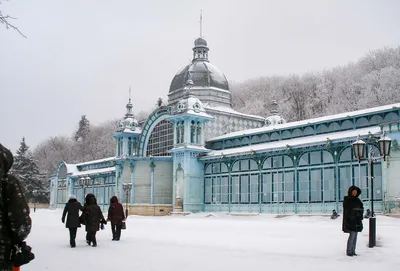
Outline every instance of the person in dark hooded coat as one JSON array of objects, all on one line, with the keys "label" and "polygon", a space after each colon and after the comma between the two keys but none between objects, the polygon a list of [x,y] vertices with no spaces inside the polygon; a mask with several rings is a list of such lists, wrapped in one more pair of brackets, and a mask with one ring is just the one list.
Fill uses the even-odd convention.
[{"label": "person in dark hooded coat", "polygon": [[0,214],[0,271],[10,271],[14,268],[12,262],[10,261],[11,251],[13,244],[19,244],[25,240],[30,233],[31,227],[30,209],[24,197],[22,188],[19,180],[11,174],[8,173],[13,163],[13,156],[11,152],[2,145],[0,144]]},{"label": "person in dark hooded coat", "polygon": [[86,201],[84,209],[84,216],[86,228],[86,232],[87,232],[86,238],[88,245],[93,245],[91,246],[96,247],[97,245],[96,234],[98,230],[99,232],[100,227],[100,223],[105,224],[107,224],[106,220],[105,220],[101,210],[99,206],[97,205],[97,201],[94,195],[89,193],[86,197]]},{"label": "person in dark hooded coat", "polygon": [[362,222],[364,210],[362,201],[359,198],[361,191],[359,187],[355,186],[351,186],[348,191],[348,195],[344,197],[343,204],[343,218],[342,229],[345,233],[349,233],[349,238],[348,238],[346,254],[351,257],[358,255],[355,253],[357,238],[357,234],[363,230],[363,226]]},{"label": "person in dark hooded coat", "polygon": [[80,202],[79,203],[75,197],[76,196],[71,196],[69,200],[66,204],[62,215],[62,223],[65,223],[65,217],[67,216],[66,224],[66,228],[68,228],[70,233],[70,245],[73,249],[76,245],[75,241],[77,232],[77,228],[81,226],[80,224],[79,215],[79,211],[83,211],[83,207]]},{"label": "person in dark hooded coat", "polygon": [[121,234],[122,224],[125,219],[124,211],[123,210],[123,206],[118,202],[118,198],[114,195],[110,200],[110,206],[108,212],[108,216],[107,221],[111,221],[111,226],[113,238],[112,240],[115,241],[119,241],[120,239]]}]

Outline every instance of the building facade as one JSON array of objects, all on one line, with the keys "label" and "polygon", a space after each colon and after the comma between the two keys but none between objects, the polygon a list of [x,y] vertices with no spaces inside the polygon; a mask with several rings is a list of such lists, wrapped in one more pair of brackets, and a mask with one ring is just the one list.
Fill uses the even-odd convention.
[{"label": "building facade", "polygon": [[279,116],[278,105],[273,102],[271,109],[272,115],[266,118],[236,112],[231,105],[231,94],[226,76],[208,61],[209,48],[204,38],[197,38],[194,45],[192,62],[177,73],[172,80],[166,104],[159,99],[158,108],[141,124],[134,117],[130,98],[126,108],[126,114],[119,124],[114,135],[116,142],[116,152],[114,157],[72,165],[61,161],[56,175],[51,181],[51,207],[62,207],[72,193],[82,200],[89,191],[97,196],[99,205],[107,209],[110,196],[117,195],[123,203],[128,203],[130,213],[150,215],[163,215],[172,212],[249,212],[272,213],[324,213],[341,209],[341,203],[350,185],[358,185],[362,191],[361,198],[368,209],[371,194],[370,185],[369,166],[366,160],[358,161],[354,157],[351,143],[359,136],[367,143],[366,149],[372,148],[375,155],[379,155],[377,148],[377,140],[384,131],[392,140],[392,155],[385,160],[377,159],[374,164],[374,201],[376,210],[384,212],[397,207],[400,196],[400,185],[397,181],[400,171],[400,155],[398,143],[400,139],[400,104],[396,104],[352,112],[289,123]]}]

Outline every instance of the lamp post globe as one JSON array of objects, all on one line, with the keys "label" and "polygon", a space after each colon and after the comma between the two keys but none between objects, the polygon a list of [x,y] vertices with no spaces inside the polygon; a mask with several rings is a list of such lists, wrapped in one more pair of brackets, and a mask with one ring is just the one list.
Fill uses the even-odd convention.
[{"label": "lamp post globe", "polygon": [[358,136],[356,141],[352,143],[352,145],[354,153],[355,158],[360,162],[361,160],[365,158],[365,148],[366,144],[362,139],[361,141],[360,136]]},{"label": "lamp post globe", "polygon": [[380,156],[384,158],[384,161],[386,161],[386,157],[390,155],[391,145],[391,139],[385,135],[385,133],[384,132],[382,136],[378,141],[378,147],[380,154]]}]

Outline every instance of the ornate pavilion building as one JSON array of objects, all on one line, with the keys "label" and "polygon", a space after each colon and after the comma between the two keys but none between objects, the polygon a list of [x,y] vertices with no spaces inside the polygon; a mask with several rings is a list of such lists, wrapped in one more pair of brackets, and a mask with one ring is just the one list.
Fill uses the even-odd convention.
[{"label": "ornate pavilion building", "polygon": [[359,135],[378,155],[377,140],[383,131],[392,139],[392,154],[385,161],[379,160],[374,163],[374,199],[376,211],[387,211],[393,208],[400,193],[400,183],[397,179],[400,173],[400,154],[397,142],[400,138],[400,104],[396,104],[289,123],[279,116],[278,105],[274,102],[271,109],[272,115],[267,118],[239,113],[232,108],[228,81],[223,73],[208,61],[209,48],[205,39],[197,38],[194,44],[192,62],[175,75],[169,88],[168,103],[159,102],[159,107],[143,122],[139,123],[134,117],[130,98],[126,108],[126,114],[119,124],[114,135],[117,144],[115,157],[75,164],[60,163],[56,176],[51,181],[51,207],[63,207],[70,194],[74,194],[81,202],[87,192],[94,193],[100,206],[107,209],[110,196],[117,195],[123,203],[129,203],[129,213],[149,215],[163,215],[172,212],[243,212],[276,213],[326,213],[335,209],[341,211],[341,202],[349,187],[354,184],[362,189],[361,197],[368,209],[371,194],[368,162],[355,160],[351,144]]}]

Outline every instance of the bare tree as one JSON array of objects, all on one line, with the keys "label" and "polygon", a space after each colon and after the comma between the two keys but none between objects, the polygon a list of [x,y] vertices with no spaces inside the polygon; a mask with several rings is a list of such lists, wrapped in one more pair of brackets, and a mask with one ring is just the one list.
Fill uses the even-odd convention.
[{"label": "bare tree", "polygon": [[[16,31],[22,36],[25,38],[27,37],[15,26],[15,25],[11,23],[11,20],[15,20],[16,18],[4,13],[0,8],[0,24],[1,24],[5,25],[6,29],[12,29]],[[3,2],[4,4],[4,0],[0,0],[0,6]]]}]

